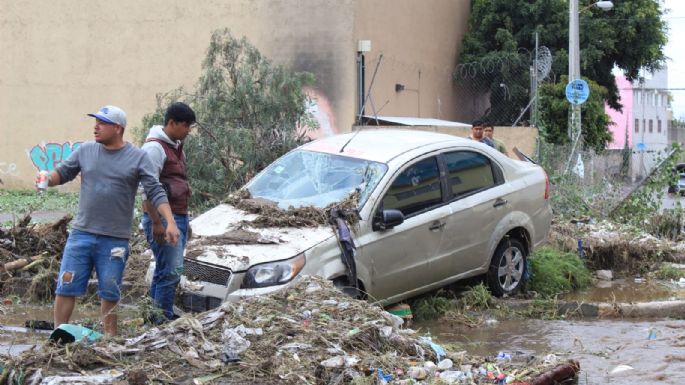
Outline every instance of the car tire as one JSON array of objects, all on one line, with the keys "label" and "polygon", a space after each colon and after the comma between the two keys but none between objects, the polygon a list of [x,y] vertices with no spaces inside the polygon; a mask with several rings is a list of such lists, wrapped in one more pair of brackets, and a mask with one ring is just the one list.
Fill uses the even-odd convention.
[{"label": "car tire", "polygon": [[517,238],[508,238],[500,242],[493,255],[487,275],[487,283],[493,295],[497,297],[514,294],[520,289],[523,284],[526,266],[527,252],[523,244]]}]

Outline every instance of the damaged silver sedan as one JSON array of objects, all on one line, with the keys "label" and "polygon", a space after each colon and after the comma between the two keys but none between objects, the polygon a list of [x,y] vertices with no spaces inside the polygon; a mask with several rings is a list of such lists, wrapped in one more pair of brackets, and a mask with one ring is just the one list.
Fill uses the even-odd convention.
[{"label": "damaged silver sedan", "polygon": [[[499,296],[513,293],[520,289],[526,274],[526,257],[547,234],[551,220],[548,179],[542,168],[532,163],[510,159],[482,143],[449,135],[409,130],[364,130],[358,132],[333,136],[306,144],[286,154],[267,167],[242,189],[252,205],[266,205],[270,210],[246,210],[243,204],[220,204],[191,221],[194,235],[187,245],[184,277],[181,283],[184,307],[198,311],[214,307],[224,302],[284,289],[301,275],[318,275],[331,280],[351,295],[368,298],[385,304],[399,301],[471,276],[485,275],[492,293]],[[354,198],[356,209],[352,221],[349,208],[336,210],[336,203]],[[326,218],[313,224],[297,209],[307,209]],[[276,211],[289,211],[292,221],[278,221]],[[289,222],[277,227],[273,223]]]}]

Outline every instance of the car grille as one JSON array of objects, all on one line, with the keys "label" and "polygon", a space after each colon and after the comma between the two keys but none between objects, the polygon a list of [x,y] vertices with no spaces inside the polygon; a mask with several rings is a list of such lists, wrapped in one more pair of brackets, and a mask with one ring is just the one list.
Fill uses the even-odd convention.
[{"label": "car grille", "polygon": [[226,268],[202,262],[192,259],[184,259],[184,274],[189,280],[196,281],[204,281],[224,286],[228,286],[228,282],[232,274],[230,270]]}]

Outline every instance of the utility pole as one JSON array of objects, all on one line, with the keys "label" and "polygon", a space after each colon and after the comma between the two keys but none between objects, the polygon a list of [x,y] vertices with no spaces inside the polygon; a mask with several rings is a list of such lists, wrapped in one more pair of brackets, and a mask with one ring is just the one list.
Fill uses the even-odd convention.
[{"label": "utility pole", "polygon": [[[580,78],[580,67],[579,44],[579,15],[578,0],[569,0],[569,83]],[[572,104],[571,118],[569,124],[569,137],[572,143],[577,135],[580,135],[581,125],[581,109],[579,104]]]}]

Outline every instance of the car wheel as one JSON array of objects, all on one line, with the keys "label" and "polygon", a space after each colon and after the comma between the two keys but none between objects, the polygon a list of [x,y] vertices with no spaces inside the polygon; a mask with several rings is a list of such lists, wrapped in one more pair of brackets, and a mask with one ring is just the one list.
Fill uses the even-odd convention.
[{"label": "car wheel", "polygon": [[510,238],[502,241],[498,246],[493,256],[487,275],[487,281],[491,291],[495,296],[500,297],[506,294],[508,295],[513,294],[521,288],[523,282],[526,265],[526,249],[518,239]]}]

